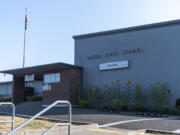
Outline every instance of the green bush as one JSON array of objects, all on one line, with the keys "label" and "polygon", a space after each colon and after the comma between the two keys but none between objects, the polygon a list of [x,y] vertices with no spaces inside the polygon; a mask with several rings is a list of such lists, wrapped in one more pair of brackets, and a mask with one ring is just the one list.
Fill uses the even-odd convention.
[{"label": "green bush", "polygon": [[145,106],[139,103],[133,103],[132,106],[133,111],[138,112],[143,112],[147,110]]},{"label": "green bush", "polygon": [[24,94],[25,97],[29,96],[33,96],[34,94],[34,88],[32,87],[25,87],[24,93],[25,95]]},{"label": "green bush", "polygon": [[[104,108],[111,110],[115,110],[122,111],[126,110],[129,111],[133,110],[137,112],[138,111],[155,110],[159,112],[163,112],[167,110],[172,110],[174,111],[173,108],[171,107],[170,102],[171,94],[169,88],[168,83],[162,82],[155,83],[145,88],[139,84],[135,84],[130,80],[129,80],[124,84],[123,84],[118,80],[115,81],[105,85],[104,88],[102,88],[88,84],[80,90],[73,91],[71,96],[72,102],[72,103],[79,104],[81,107]],[[180,106],[180,98],[178,102],[178,106]]]},{"label": "green bush", "polygon": [[90,107],[97,108],[99,108],[101,106],[102,98],[103,100],[102,95],[101,88],[100,90],[98,86],[95,86],[91,88],[91,90],[88,100],[90,104]]},{"label": "green bush", "polygon": [[162,82],[160,83],[152,84],[149,90],[150,94],[149,93],[150,99],[151,109],[162,112],[163,111],[169,108],[170,104],[170,98],[171,96],[169,88],[167,83]]},{"label": "green bush", "polygon": [[141,103],[143,105],[147,104],[146,103],[146,98],[147,96],[145,92],[144,88],[142,88],[139,84],[135,84],[137,85],[134,87],[134,92],[133,90],[134,95],[133,93],[134,101],[132,102],[137,103]]},{"label": "green bush", "polygon": [[113,99],[110,104],[109,109],[113,110],[117,110],[118,100],[117,99]]},{"label": "green bush", "polygon": [[134,99],[131,97],[133,97],[134,87],[131,80],[128,80],[125,84],[123,88],[123,92],[122,101],[126,104],[131,104],[132,103]]},{"label": "green bush", "polygon": [[79,101],[79,97],[83,97],[83,89],[81,87],[77,86],[73,87],[72,86],[70,90],[71,92],[70,91],[71,96],[70,94],[71,98],[71,103],[74,105],[78,105]]},{"label": "green bush", "polygon": [[179,116],[180,112],[180,106],[177,106],[176,109],[176,114],[178,114]]},{"label": "green bush", "polygon": [[126,104],[123,102],[119,102],[117,106],[117,110],[120,111],[127,111],[128,107],[127,104]]},{"label": "green bush", "polygon": [[4,97],[6,98],[1,97],[0,100],[0,102],[11,102],[11,97]]},{"label": "green bush", "polygon": [[43,100],[42,96],[28,96],[27,98],[26,96],[26,101],[30,101],[28,102],[33,101],[42,101]]},{"label": "green bush", "polygon": [[90,106],[90,105],[89,101],[81,99],[79,101],[79,105],[83,108],[89,108]]},{"label": "green bush", "polygon": [[177,98],[176,101],[176,105],[175,103],[176,108],[180,108],[180,98]]},{"label": "green bush", "polygon": [[71,95],[71,103],[77,105],[78,103],[78,97],[80,97],[80,93],[78,91],[72,90]]}]

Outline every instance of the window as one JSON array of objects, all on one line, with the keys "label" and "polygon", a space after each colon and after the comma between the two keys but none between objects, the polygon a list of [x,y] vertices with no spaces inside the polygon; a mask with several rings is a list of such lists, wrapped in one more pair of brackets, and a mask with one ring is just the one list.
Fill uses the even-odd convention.
[{"label": "window", "polygon": [[60,73],[54,73],[52,74],[45,74],[44,77],[44,83],[55,83],[60,82]]}]

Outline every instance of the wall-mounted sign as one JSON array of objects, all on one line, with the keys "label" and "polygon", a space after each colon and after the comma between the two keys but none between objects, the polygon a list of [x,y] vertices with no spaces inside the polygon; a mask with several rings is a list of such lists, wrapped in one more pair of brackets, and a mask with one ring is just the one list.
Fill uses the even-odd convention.
[{"label": "wall-mounted sign", "polygon": [[124,68],[128,68],[129,66],[129,62],[127,61],[117,61],[119,62],[114,62],[104,63],[99,65],[99,70],[108,70],[115,69]]},{"label": "wall-mounted sign", "polygon": [[34,81],[35,77],[35,75],[33,74],[31,75],[25,75],[25,80],[26,82],[30,81]]},{"label": "wall-mounted sign", "polygon": [[51,85],[48,84],[44,84],[43,87],[43,91],[46,91],[51,90]]}]

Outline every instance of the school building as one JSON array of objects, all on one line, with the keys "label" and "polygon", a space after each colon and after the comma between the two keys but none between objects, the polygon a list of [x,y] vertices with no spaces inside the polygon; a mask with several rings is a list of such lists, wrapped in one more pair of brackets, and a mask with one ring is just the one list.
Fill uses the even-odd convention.
[{"label": "school building", "polygon": [[0,73],[13,74],[13,93],[12,91],[13,102],[18,103],[23,101],[23,92],[26,81],[35,80],[42,82],[42,94],[44,103],[50,103],[58,99],[70,100],[71,87],[86,85],[88,82],[92,85],[98,85],[99,87],[103,87],[115,80],[118,79],[122,82],[126,82],[129,80],[136,84],[137,83],[143,86],[148,86],[152,83],[159,82],[167,82],[174,100],[180,97],[180,64],[179,60],[180,56],[180,20],[171,21],[158,23],[139,26],[120,29],[100,32],[81,35],[73,36],[75,43],[75,64],[73,65],[62,63],[51,64],[12,70],[2,71]]},{"label": "school building", "polygon": [[180,20],[170,21],[133,27],[114,30],[100,32],[82,35],[74,36],[75,44],[75,65],[83,67],[83,84],[89,83],[94,86],[104,87],[106,84],[110,84],[113,80],[119,79],[121,83],[126,82],[130,80],[135,84],[140,84],[141,86],[148,87],[152,83],[160,82],[162,81],[168,83],[171,93],[173,101],[180,97],[180,56]]}]

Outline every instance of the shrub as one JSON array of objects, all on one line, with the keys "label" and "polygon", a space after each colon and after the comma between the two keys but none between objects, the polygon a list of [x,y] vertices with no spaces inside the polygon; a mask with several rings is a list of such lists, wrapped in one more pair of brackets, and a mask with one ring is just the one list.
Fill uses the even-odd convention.
[{"label": "shrub", "polygon": [[79,101],[79,105],[83,108],[89,108],[90,106],[89,101],[81,99]]},{"label": "shrub", "polygon": [[26,98],[28,96],[33,96],[34,94],[34,88],[32,87],[25,87],[24,93]]},{"label": "shrub", "polygon": [[116,80],[115,83],[112,83],[110,91],[112,95],[112,98],[115,99],[120,99],[122,95],[122,91],[121,84],[120,85],[119,80]]},{"label": "shrub", "polygon": [[160,83],[152,84],[149,91],[151,93],[149,93],[151,105],[151,109],[158,111],[162,111],[161,112],[169,108],[170,104],[170,96],[171,96],[169,88],[167,83],[162,82]]},{"label": "shrub", "polygon": [[180,106],[177,106],[176,109],[176,114],[180,115]]},{"label": "shrub", "polygon": [[117,110],[120,111],[126,111],[128,108],[127,104],[123,103],[125,102],[120,101],[117,106]]},{"label": "shrub", "polygon": [[133,93],[134,99],[134,101],[132,102],[137,103],[141,103],[143,105],[147,104],[146,103],[146,97],[147,97],[145,92],[142,87],[138,84],[134,87],[134,93],[133,91],[134,95]]},{"label": "shrub", "polygon": [[117,99],[113,99],[111,102],[111,104],[110,109],[115,110],[117,110],[118,100]]},{"label": "shrub", "polygon": [[83,101],[88,101],[89,106],[95,108],[100,108],[102,107],[103,95],[101,90],[98,86],[94,86],[92,87],[91,85],[87,85],[82,91],[81,89],[81,94],[78,95],[80,95],[80,99],[85,100]]},{"label": "shrub", "polygon": [[1,97],[0,100],[0,102],[11,102],[11,97],[3,97],[5,98]]},{"label": "shrub", "polygon": [[134,99],[132,98],[133,96],[133,90],[134,92],[132,81],[130,80],[129,79],[123,88],[123,95],[122,93],[123,97],[122,95],[122,101],[126,104],[131,104]]},{"label": "shrub", "polygon": [[155,110],[159,112],[162,112],[166,110],[173,110],[171,106],[170,105],[170,100],[171,94],[167,83],[161,82],[155,83],[151,85],[149,86],[151,87],[145,89],[139,84],[134,85],[131,80],[128,80],[125,84],[121,84],[119,80],[114,81],[110,84],[104,85],[106,86],[102,89],[97,86],[91,86],[90,84],[86,85],[83,89],[76,91],[72,92],[72,95],[71,95],[73,103],[78,104],[82,107],[104,108],[112,110],[117,110],[122,111],[127,110],[142,111],[146,111],[147,109],[151,110]]},{"label": "shrub", "polygon": [[145,106],[139,103],[133,103],[132,106],[133,111],[138,112],[143,112],[147,110]]},{"label": "shrub", "polygon": [[94,91],[91,91],[90,100],[89,98],[90,104],[90,106],[94,108],[100,108],[102,105],[103,95],[101,90],[98,86],[94,86],[92,89],[94,88]]},{"label": "shrub", "polygon": [[113,98],[111,90],[111,87],[107,85],[104,87],[104,89],[103,93],[104,91],[103,96],[104,96],[103,99],[104,104],[105,108],[110,109],[111,109],[111,103],[113,102],[110,102],[114,99]]},{"label": "shrub", "polygon": [[30,101],[28,102],[33,101],[42,101],[43,100],[42,96],[28,96],[27,98],[26,96],[26,101]]},{"label": "shrub", "polygon": [[72,88],[71,91],[71,103],[76,105],[79,104],[79,97],[82,97],[83,93],[81,88],[77,87],[79,88],[75,87],[77,88]]},{"label": "shrub", "polygon": [[180,108],[180,98],[177,98],[176,101],[176,105],[175,103],[176,108]]}]

